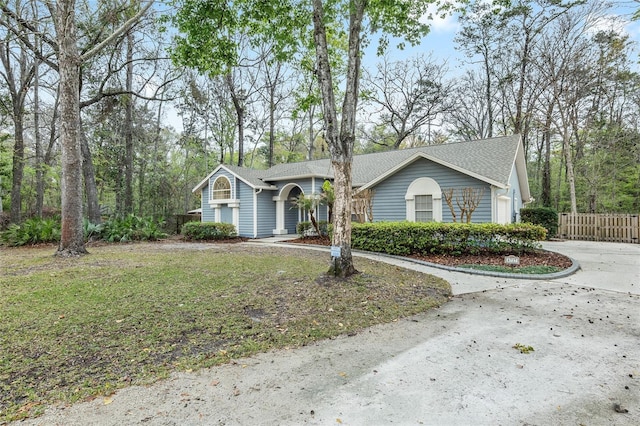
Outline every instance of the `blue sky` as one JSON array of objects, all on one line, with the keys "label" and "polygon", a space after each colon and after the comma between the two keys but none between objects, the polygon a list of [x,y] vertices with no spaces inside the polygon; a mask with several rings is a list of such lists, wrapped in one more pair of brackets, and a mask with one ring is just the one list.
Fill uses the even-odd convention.
[{"label": "blue sky", "polygon": [[[422,41],[420,45],[413,47],[409,47],[402,51],[395,49],[390,49],[389,54],[395,60],[405,59],[421,52],[427,54],[431,53],[434,59],[438,59],[447,62],[451,76],[466,67],[463,61],[468,60],[465,55],[455,49],[454,39],[459,29],[458,16],[450,15],[443,19],[437,18],[431,22],[431,31]],[[640,21],[631,21],[630,17],[640,8],[640,0],[612,1],[611,16],[616,17],[623,23],[613,23],[617,19],[603,20],[597,24],[597,28],[615,28],[627,34],[635,45],[635,60],[631,59],[636,71],[640,72],[639,62],[640,42]],[[375,45],[366,50],[365,62],[375,63],[377,61],[375,53]]]}]

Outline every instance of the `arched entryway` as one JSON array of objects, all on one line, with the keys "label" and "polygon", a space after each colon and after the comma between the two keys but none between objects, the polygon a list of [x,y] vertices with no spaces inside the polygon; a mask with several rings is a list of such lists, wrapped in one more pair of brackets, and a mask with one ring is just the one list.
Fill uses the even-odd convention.
[{"label": "arched entryway", "polygon": [[273,235],[283,235],[291,233],[296,233],[296,226],[299,221],[303,220],[301,211],[294,207],[292,200],[304,193],[301,187],[296,184],[286,184],[280,191],[279,195],[272,198],[276,203],[276,225],[273,231]]}]

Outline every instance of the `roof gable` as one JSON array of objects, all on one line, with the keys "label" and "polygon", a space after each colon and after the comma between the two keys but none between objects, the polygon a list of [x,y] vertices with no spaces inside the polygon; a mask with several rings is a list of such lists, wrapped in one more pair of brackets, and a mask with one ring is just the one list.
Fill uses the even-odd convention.
[{"label": "roof gable", "polygon": [[419,159],[423,158],[444,166],[448,168],[470,176],[498,187],[506,187],[504,183],[492,180],[492,179],[462,168],[454,164],[449,163],[426,153],[422,152],[416,152],[416,153],[391,169],[374,179],[359,187],[359,189],[364,189],[372,187],[386,179]]},{"label": "roof gable", "polygon": [[425,158],[476,178],[498,186],[504,186],[508,185],[511,172],[521,142],[518,135],[480,140],[427,146],[410,149],[355,156],[353,167],[354,172],[353,181],[354,186],[368,187],[380,181],[382,176],[387,177],[419,158]]},{"label": "roof gable", "polygon": [[212,172],[197,185],[193,188],[192,192],[196,192],[202,189],[208,182],[211,177],[216,174],[219,170],[223,169],[254,189],[276,189],[272,185],[268,184],[261,180],[262,171],[246,168],[230,165],[226,165],[220,164]]}]

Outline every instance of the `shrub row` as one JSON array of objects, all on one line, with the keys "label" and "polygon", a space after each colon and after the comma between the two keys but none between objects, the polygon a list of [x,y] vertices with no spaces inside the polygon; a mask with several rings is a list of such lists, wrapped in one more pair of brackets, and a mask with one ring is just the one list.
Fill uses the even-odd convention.
[{"label": "shrub row", "polygon": [[215,240],[233,238],[237,236],[236,230],[234,224],[210,222],[188,222],[183,225],[181,232],[184,237],[190,240]]},{"label": "shrub row", "polygon": [[[83,224],[84,228],[84,235],[86,240],[102,240],[110,242],[124,242],[138,240],[156,240],[167,236],[161,229],[162,223],[151,218],[142,218],[131,214],[123,218],[112,218],[100,224],[93,224],[85,219]],[[12,246],[21,246],[29,244],[52,243],[60,241],[61,233],[60,217],[54,218],[31,218],[19,225],[13,224],[5,231],[0,233],[0,239],[4,244]]]},{"label": "shrub row", "polygon": [[11,246],[21,246],[31,244],[51,243],[59,241],[61,236],[60,225],[60,220],[51,218],[47,219],[31,218],[19,225],[15,224],[10,224],[6,231],[0,232],[0,238],[4,244]]},{"label": "shrub row", "polygon": [[[310,221],[304,221],[302,222],[298,222],[296,226],[296,233],[300,235],[301,237],[305,237],[316,236],[316,232],[313,225]],[[327,221],[317,221],[322,236],[326,236],[329,235],[329,225]]]},{"label": "shrub row", "polygon": [[99,225],[92,225],[85,221],[85,238],[90,238],[113,242],[144,241],[154,241],[167,236],[162,230],[163,222],[155,220],[149,217],[139,217],[131,214],[122,218],[112,218]]},{"label": "shrub row", "polygon": [[490,223],[481,224],[441,223],[432,222],[426,223],[402,222],[380,222],[374,223],[352,224],[352,248],[357,249],[403,256],[411,255],[444,254],[450,254],[457,255],[487,253],[514,254],[526,252],[539,248],[539,241],[545,239],[546,231],[543,227],[525,223],[502,225]]},{"label": "shrub row", "polygon": [[542,207],[537,208],[524,208],[520,210],[521,218],[523,222],[540,225],[544,227],[547,231],[547,239],[557,235],[558,225],[558,212],[552,208]]}]

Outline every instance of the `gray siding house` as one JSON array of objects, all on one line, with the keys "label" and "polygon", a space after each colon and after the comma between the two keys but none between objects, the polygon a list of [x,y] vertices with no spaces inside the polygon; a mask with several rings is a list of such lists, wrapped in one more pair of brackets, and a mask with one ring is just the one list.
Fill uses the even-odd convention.
[{"label": "gray siding house", "polygon": [[[510,136],[354,156],[352,170],[354,193],[367,189],[373,190],[372,211],[374,221],[428,221],[451,222],[453,218],[442,191],[472,188],[481,198],[472,216],[473,222],[511,223],[519,220],[519,211],[530,199],[530,194],[523,148],[519,135]],[[201,194],[202,222],[233,223],[240,236],[254,238],[296,233],[296,223],[308,220],[308,213],[294,207],[292,199],[300,195],[320,194],[324,180],[334,180],[330,159],[324,159],[297,163],[280,164],[266,170],[255,170],[229,165],[219,165],[192,190]],[[328,210],[322,205],[316,215],[319,220],[328,220]]]}]

